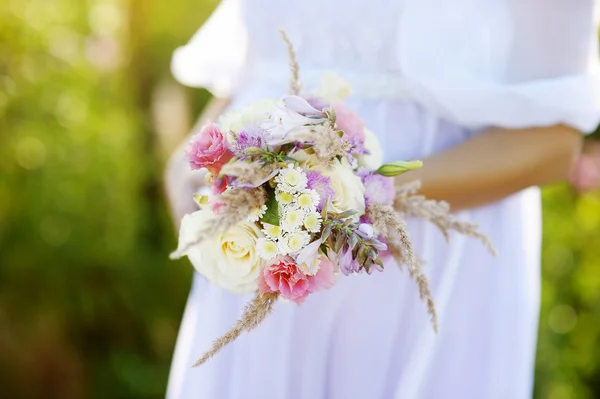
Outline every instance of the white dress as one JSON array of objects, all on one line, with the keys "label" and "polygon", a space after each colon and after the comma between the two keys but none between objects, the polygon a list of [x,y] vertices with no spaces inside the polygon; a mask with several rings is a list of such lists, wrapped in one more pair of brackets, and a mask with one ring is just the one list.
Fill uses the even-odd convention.
[{"label": "white dress", "polygon": [[[566,123],[586,132],[594,129],[600,116],[596,31],[593,0],[277,0],[225,0],[189,44],[175,51],[173,73],[183,84],[208,87],[215,95],[233,97],[235,106],[266,97],[280,97],[288,88],[287,54],[277,30],[283,27],[296,45],[305,89],[314,88],[325,71],[336,71],[355,87],[350,103],[381,140],[386,160],[422,159],[466,140],[489,126],[515,128]],[[232,294],[208,283],[196,274],[176,348],[167,395],[168,399],[397,399],[493,399],[517,399],[531,397],[540,290],[540,190],[530,188],[489,206],[460,213],[460,217],[474,221],[490,236],[500,255],[492,258],[479,242],[456,235],[449,245],[432,224],[409,219],[410,232],[431,283],[439,315],[440,332],[434,335],[414,283],[391,262],[383,273],[339,278],[336,287],[310,296],[302,306],[278,302],[274,313],[256,331],[245,335],[201,368],[190,368],[216,338],[232,327],[250,297]]]}]

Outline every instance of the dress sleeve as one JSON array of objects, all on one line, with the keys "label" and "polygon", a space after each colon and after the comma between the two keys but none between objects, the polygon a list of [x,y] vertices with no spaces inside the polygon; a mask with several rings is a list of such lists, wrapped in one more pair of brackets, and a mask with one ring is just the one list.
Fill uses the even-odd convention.
[{"label": "dress sleeve", "polygon": [[188,43],[175,51],[172,60],[171,67],[174,77],[182,84],[193,87],[205,87],[216,97],[230,97],[235,90],[242,81],[249,54],[247,33],[243,19],[242,7],[239,0],[223,0],[205,23],[196,33]]},{"label": "dress sleeve", "polygon": [[465,126],[479,128],[493,126],[516,128],[553,125],[563,123],[585,132],[593,131],[600,121],[600,77],[598,48],[597,15],[593,0],[408,0],[399,26],[398,55],[402,70],[418,99],[445,117]]}]

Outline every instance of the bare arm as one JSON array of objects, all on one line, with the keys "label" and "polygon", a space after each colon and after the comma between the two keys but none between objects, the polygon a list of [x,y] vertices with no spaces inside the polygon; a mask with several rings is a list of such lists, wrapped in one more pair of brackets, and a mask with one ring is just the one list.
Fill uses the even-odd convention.
[{"label": "bare arm", "polygon": [[[181,218],[186,214],[196,210],[196,206],[192,199],[193,194],[204,184],[204,172],[191,170],[185,156],[185,148],[189,139],[189,134],[175,150],[172,155],[167,164],[165,174],[165,186],[167,198],[172,216],[176,226],[178,229]],[[194,134],[200,128],[208,121],[215,121],[230,103],[230,99],[212,98],[206,106],[196,125],[190,134]]]},{"label": "bare arm", "polygon": [[539,186],[567,179],[575,158],[580,152],[582,140],[580,133],[573,129],[562,125],[547,127],[510,130],[497,128],[491,129],[455,147],[424,160],[424,165],[421,169],[396,177],[398,184],[419,179],[422,184],[421,193],[429,198],[447,201],[453,210],[462,210],[492,203],[530,186]]}]

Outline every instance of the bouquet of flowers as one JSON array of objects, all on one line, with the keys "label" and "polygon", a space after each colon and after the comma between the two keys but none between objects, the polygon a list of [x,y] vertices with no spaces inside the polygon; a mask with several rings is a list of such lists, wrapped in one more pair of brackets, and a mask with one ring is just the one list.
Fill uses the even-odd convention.
[{"label": "bouquet of flowers", "polygon": [[312,293],[332,287],[340,275],[380,272],[384,269],[382,257],[389,253],[399,265],[406,265],[418,285],[421,297],[427,304],[433,325],[437,329],[434,302],[407,233],[403,215],[416,215],[432,221],[446,233],[451,229],[480,238],[490,247],[486,237],[472,224],[457,221],[450,215],[447,204],[428,200],[416,194],[418,183],[396,188],[392,177],[422,166],[420,161],[382,163],[377,141],[358,116],[342,103],[351,89],[335,75],[326,75],[323,86],[314,93],[300,95],[297,64],[292,46],[283,33],[289,50],[292,68],[291,93],[278,101],[264,100],[240,110],[231,111],[221,117],[218,124],[208,124],[192,138],[187,153],[192,169],[207,169],[208,195],[194,195],[200,210],[182,218],[178,249],[172,254],[173,258],[188,256],[197,270],[213,283],[236,293],[258,292],[234,328],[215,342],[213,346],[195,365],[202,364],[245,331],[250,331],[263,321],[279,298],[300,304]]}]

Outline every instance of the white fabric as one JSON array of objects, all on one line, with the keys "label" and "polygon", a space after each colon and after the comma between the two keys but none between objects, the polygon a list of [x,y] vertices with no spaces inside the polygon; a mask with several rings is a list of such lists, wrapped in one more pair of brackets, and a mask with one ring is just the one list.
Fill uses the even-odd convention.
[{"label": "white fabric", "polygon": [[[469,139],[484,126],[538,126],[562,122],[590,131],[600,115],[595,87],[596,48],[592,0],[420,0],[386,1],[341,0],[321,1],[224,0],[220,9],[233,11],[216,15],[174,59],[174,74],[186,84],[210,86],[216,94],[232,96],[236,106],[267,97],[278,97],[288,89],[286,51],[276,30],[282,26],[296,44],[306,89],[314,88],[322,71],[332,70],[347,78],[356,90],[350,103],[380,140],[386,160],[423,158]],[[182,324],[169,382],[168,399],[200,398],[373,399],[519,399],[531,397],[539,300],[540,191],[533,187],[497,203],[458,215],[478,223],[491,237],[501,255],[493,259],[478,242],[455,235],[449,245],[430,223],[409,219],[409,229],[417,250],[425,262],[440,316],[440,332],[436,336],[430,328],[425,306],[419,300],[414,283],[389,260],[382,274],[342,277],[333,289],[310,296],[302,306],[278,302],[274,314],[254,332],[245,335],[199,370],[189,366],[221,335],[235,323],[249,297],[228,293],[196,275]],[[216,28],[227,37],[220,48],[221,35],[213,36]],[[228,35],[243,31],[241,42]]]}]

